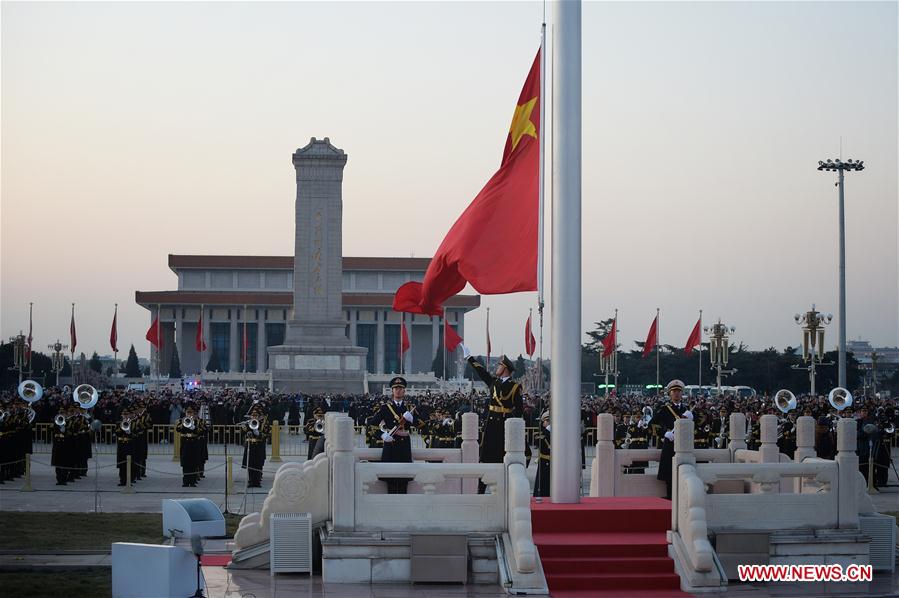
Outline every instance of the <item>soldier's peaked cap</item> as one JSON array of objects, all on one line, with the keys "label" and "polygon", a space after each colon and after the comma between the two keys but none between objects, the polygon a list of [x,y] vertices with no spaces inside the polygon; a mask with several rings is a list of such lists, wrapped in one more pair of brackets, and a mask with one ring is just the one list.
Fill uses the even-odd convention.
[{"label": "soldier's peaked cap", "polygon": [[500,360],[500,363],[508,369],[510,373],[513,373],[515,370],[514,364],[507,356],[503,355]]},{"label": "soldier's peaked cap", "polygon": [[683,391],[684,387],[684,383],[678,379],[674,379],[667,384],[666,389],[666,393],[670,392],[673,389],[677,388]]},{"label": "soldier's peaked cap", "polygon": [[390,380],[390,388],[396,387],[400,387],[405,388],[407,387],[407,381],[402,376],[397,376]]}]

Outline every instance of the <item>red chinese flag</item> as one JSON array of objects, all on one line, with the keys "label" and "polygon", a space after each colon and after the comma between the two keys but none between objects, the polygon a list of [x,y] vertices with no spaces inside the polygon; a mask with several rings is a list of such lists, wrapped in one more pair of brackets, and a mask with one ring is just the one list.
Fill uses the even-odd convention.
[{"label": "red chinese flag", "polygon": [[70,326],[70,353],[74,354],[77,341],[76,328],[74,318],[74,306],[73,304]]},{"label": "red chinese flag", "polygon": [[411,346],[411,345],[404,321],[401,326],[401,343],[400,354],[403,355]]},{"label": "red chinese flag", "polygon": [[110,333],[110,342],[111,348],[114,352],[118,352],[117,345],[117,310],[115,311]]},{"label": "red chinese flag", "polygon": [[612,329],[608,335],[603,340],[603,350],[602,357],[609,357],[615,350],[617,342],[617,316],[613,321]]},{"label": "red chinese flag", "polygon": [[685,353],[689,355],[695,347],[701,343],[701,335],[700,331],[701,325],[701,317],[700,317],[693,329],[688,339],[684,349]]},{"label": "red chinese flag", "polygon": [[526,322],[525,331],[525,345],[527,354],[532,357],[536,349],[536,340],[532,332],[531,325],[531,316],[530,314]]},{"label": "red chinese flag", "polygon": [[657,337],[658,315],[653,321],[649,330],[646,340],[644,344],[642,357],[644,358],[648,356],[657,343]]},{"label": "red chinese flag", "polygon": [[463,340],[449,324],[444,318],[444,341],[446,348],[449,352],[453,352],[462,341]]},{"label": "red chinese flag", "polygon": [[198,321],[197,327],[197,331],[195,339],[195,347],[198,352],[202,352],[207,349],[207,345],[205,342],[203,335],[203,331],[202,314]]},{"label": "red chinese flag", "polygon": [[161,345],[161,341],[159,333],[158,320],[158,315],[152,323],[146,334],[146,339],[155,347],[159,349]]},{"label": "red chinese flag", "polygon": [[470,283],[480,294],[502,294],[537,290],[538,191],[539,181],[540,54],[538,51],[519,98],[507,137],[500,167],[450,229],[431,261],[422,282],[408,282],[397,291],[393,307],[398,311],[439,315],[446,300],[461,291]]}]

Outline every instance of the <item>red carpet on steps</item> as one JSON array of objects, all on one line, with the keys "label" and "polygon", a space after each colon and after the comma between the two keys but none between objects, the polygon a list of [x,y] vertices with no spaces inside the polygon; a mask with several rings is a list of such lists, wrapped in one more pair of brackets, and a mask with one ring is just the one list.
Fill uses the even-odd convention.
[{"label": "red carpet on steps", "polygon": [[663,598],[688,595],[680,591],[680,583],[672,561],[667,555],[666,531],[670,528],[671,517],[670,500],[650,497],[616,497],[612,498],[582,498],[579,504],[554,504],[545,499],[541,502],[531,501],[533,533],[551,594],[555,597],[578,598],[582,597]]}]

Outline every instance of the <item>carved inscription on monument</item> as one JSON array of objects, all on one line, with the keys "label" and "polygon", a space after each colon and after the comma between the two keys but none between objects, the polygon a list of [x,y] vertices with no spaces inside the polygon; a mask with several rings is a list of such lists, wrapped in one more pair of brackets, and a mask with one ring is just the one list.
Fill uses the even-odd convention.
[{"label": "carved inscription on monument", "polygon": [[312,268],[312,288],[315,296],[322,296],[322,277],[321,273],[322,267],[322,245],[323,241],[322,220],[322,213],[321,209],[317,209],[314,214],[313,219],[313,237]]}]

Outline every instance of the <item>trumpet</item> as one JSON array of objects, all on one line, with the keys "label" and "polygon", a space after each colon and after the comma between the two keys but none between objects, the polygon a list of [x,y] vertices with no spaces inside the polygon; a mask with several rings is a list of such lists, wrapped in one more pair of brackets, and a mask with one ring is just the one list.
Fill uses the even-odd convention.
[{"label": "trumpet", "polygon": [[260,427],[260,420],[257,418],[248,418],[241,422],[240,425],[253,433],[258,435]]},{"label": "trumpet", "polygon": [[182,423],[183,427],[189,430],[195,429],[196,425],[195,418],[188,416],[182,419]]},{"label": "trumpet", "polygon": [[324,432],[324,421],[320,419],[317,419],[314,424],[314,428],[315,432],[319,434],[323,434]]},{"label": "trumpet", "polygon": [[131,430],[131,420],[130,418],[126,418],[121,422],[120,427],[123,433],[128,434],[130,434]]},{"label": "trumpet", "polygon": [[59,414],[55,416],[54,420],[54,424],[61,428],[64,428],[66,424],[66,417],[61,414]]}]

